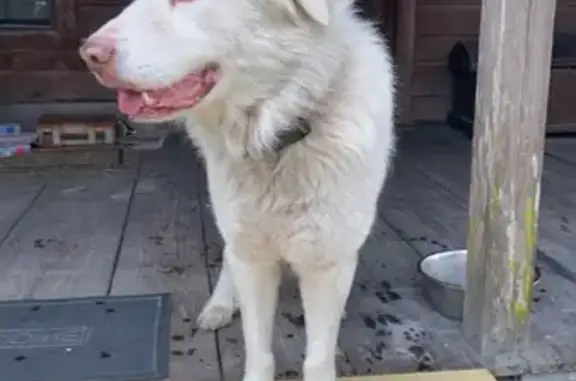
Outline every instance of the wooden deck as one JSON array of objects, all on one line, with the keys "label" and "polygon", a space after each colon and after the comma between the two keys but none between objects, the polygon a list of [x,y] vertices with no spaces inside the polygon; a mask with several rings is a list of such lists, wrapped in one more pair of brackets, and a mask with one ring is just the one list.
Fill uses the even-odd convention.
[{"label": "wooden deck", "polygon": [[[43,298],[172,291],[174,302],[171,381],[239,380],[242,370],[243,347],[239,322],[214,334],[196,330],[194,321],[214,284],[221,260],[221,242],[210,213],[203,172],[188,144],[175,136],[168,139],[164,150],[143,154],[138,167],[108,171],[67,171],[37,174],[0,174],[0,299]],[[421,298],[417,285],[416,263],[424,256],[440,250],[464,247],[466,238],[470,151],[470,143],[458,134],[444,127],[423,127],[403,131],[393,173],[383,193],[379,218],[364,249],[354,288],[348,304],[348,316],[342,326],[338,367],[341,375],[359,375],[441,369],[464,369],[481,365],[476,356],[462,339],[458,324],[433,312]],[[566,372],[576,370],[576,298],[573,291],[576,286],[576,140],[565,139],[548,142],[543,183],[539,261],[544,273],[535,297],[531,350],[489,366],[499,374]],[[283,378],[298,378],[303,358],[304,341],[303,316],[294,279],[288,278],[282,287],[275,339],[279,375]]]}]

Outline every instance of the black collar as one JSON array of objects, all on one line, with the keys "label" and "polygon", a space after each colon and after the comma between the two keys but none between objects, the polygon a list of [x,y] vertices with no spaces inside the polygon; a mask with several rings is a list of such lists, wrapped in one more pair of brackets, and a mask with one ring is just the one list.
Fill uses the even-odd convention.
[{"label": "black collar", "polygon": [[285,130],[278,136],[277,141],[274,147],[274,152],[278,153],[288,147],[298,142],[303,140],[311,131],[311,127],[307,120],[301,117],[299,117],[295,119],[295,121],[290,127],[290,129]]}]

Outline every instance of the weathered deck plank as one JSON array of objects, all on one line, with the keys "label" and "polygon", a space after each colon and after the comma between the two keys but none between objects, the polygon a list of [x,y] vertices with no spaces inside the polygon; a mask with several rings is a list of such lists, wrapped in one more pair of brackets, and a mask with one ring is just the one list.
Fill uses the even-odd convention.
[{"label": "weathered deck plank", "polygon": [[[437,144],[419,146],[416,141],[423,138],[421,134],[412,145],[410,137],[405,137],[397,162],[397,175],[390,187],[382,209],[383,216],[402,232],[404,237],[423,255],[442,249],[459,249],[465,247],[469,169],[469,151],[457,136]],[[532,343],[531,349],[498,365],[496,370],[502,374],[521,373],[527,371],[538,373],[554,372],[562,365],[571,369],[576,365],[576,355],[574,351],[576,336],[569,333],[575,317],[572,292],[574,285],[572,273],[576,267],[573,260],[565,265],[553,256],[561,250],[567,255],[570,246],[561,246],[568,241],[560,239],[560,228],[556,229],[554,236],[550,239],[550,232],[555,225],[548,223],[549,214],[546,209],[562,210],[566,213],[573,213],[576,209],[572,203],[565,204],[555,195],[549,195],[544,190],[543,207],[539,259],[544,274],[535,296],[535,303],[531,329]],[[549,162],[545,172],[546,183],[565,184],[561,178],[552,177],[554,172]],[[437,133],[428,131],[439,143],[446,132]],[[557,191],[563,188],[561,184]]]},{"label": "weathered deck plank", "polygon": [[[576,280],[576,258],[573,254],[572,246],[574,241],[573,234],[576,230],[576,179],[573,175],[574,168],[554,158],[554,145],[548,145],[548,151],[551,155],[544,158],[544,171],[543,175],[540,217],[540,248],[567,271],[573,273]],[[457,145],[456,151],[451,149],[443,150],[436,149],[433,145],[417,148],[423,155],[413,155],[416,149],[411,147],[410,153],[406,153],[402,160],[412,163],[412,168],[416,169],[436,182],[435,188],[440,187],[453,194],[458,203],[467,205],[468,201],[470,178],[470,146],[468,142],[461,141],[456,133],[451,141]],[[564,146],[572,145],[576,151],[576,140],[565,140]],[[424,135],[434,135],[435,133],[429,132]],[[445,135],[444,132],[437,135]]]},{"label": "weathered deck plank", "polygon": [[0,245],[7,237],[43,191],[48,181],[48,177],[40,175],[18,174],[2,173],[0,176],[0,209]]},{"label": "weathered deck plank", "polygon": [[347,306],[348,315],[342,326],[340,334],[340,347],[355,374],[401,373],[427,369],[433,369],[439,366],[431,349],[426,324],[416,317],[423,312],[420,308],[419,297],[415,287],[418,281],[417,264],[421,257],[409,246],[382,220],[377,219],[370,236],[361,251],[359,264],[354,285]]},{"label": "weathered deck plank", "polygon": [[[56,172],[50,174],[50,182],[29,211],[12,231],[0,248],[0,299],[43,298],[104,295],[108,287],[132,185],[135,179],[134,170],[118,171],[78,171]],[[29,185],[37,193],[38,186]],[[31,199],[29,194],[25,199]]]},{"label": "weathered deck plank", "polygon": [[117,295],[162,292],[172,292],[172,341],[170,381],[212,381],[220,379],[219,363],[214,333],[201,331],[195,327],[195,320],[209,294],[209,287],[205,262],[205,248],[201,218],[197,195],[198,179],[203,174],[198,172],[198,164],[188,145],[181,147],[176,139],[168,139],[166,148],[160,151],[153,152],[143,158],[141,173],[136,189],[112,286],[111,293]]},{"label": "weathered deck plank", "polygon": [[495,381],[494,377],[487,371],[482,369],[482,370],[449,371],[443,371],[420,373],[413,373],[389,376],[383,375],[379,375],[356,377],[347,377],[339,379],[342,381]]},{"label": "weathered deck plank", "polygon": [[[130,197],[136,174],[134,169],[102,172],[75,171],[58,173],[45,178],[28,175],[3,175],[0,190],[0,237],[9,233],[4,244],[0,244],[0,298],[51,297],[139,293],[172,291],[174,302],[171,381],[187,381],[191,378],[207,381],[221,379],[220,367],[226,380],[239,379],[243,365],[243,345],[238,321],[214,334],[195,330],[195,318],[208,297],[209,283],[215,281],[219,265],[222,244],[209,213],[203,174],[193,153],[187,146],[171,145],[169,138],[166,149],[149,154],[143,165],[130,208]],[[394,171],[383,193],[378,221],[364,248],[340,337],[341,357],[337,361],[340,375],[407,372],[419,369],[460,369],[478,366],[477,359],[460,337],[459,324],[445,319],[431,310],[421,298],[416,282],[416,263],[420,257],[449,248],[464,248],[466,238],[470,143],[449,129],[435,127],[403,133]],[[562,368],[569,371],[576,368],[576,335],[572,328],[576,319],[573,292],[576,280],[576,261],[572,256],[576,216],[576,182],[571,164],[546,157],[545,164],[541,221],[540,261],[545,273],[535,296],[532,350],[502,366],[500,371],[510,373],[530,370],[538,373]],[[289,277],[282,288],[274,342],[280,378],[296,378],[300,375],[305,341],[302,311],[295,280]],[[115,254],[120,242],[122,246],[115,269]],[[121,242],[123,223],[129,210],[127,225]],[[547,145],[548,153],[554,153],[554,145]],[[111,291],[108,283],[115,270]]]},{"label": "weathered deck plank", "polygon": [[571,139],[553,138],[547,140],[546,145],[546,152],[547,156],[553,157],[560,161],[573,166],[576,167],[576,157],[575,153],[576,145],[576,139]]},{"label": "weathered deck plank", "polygon": [[[572,175],[573,169],[569,166],[548,156],[544,161],[544,167],[540,219],[538,259],[557,275],[576,285],[576,259],[573,254],[574,240],[572,235],[576,228],[576,181]],[[450,150],[434,153],[423,148],[429,160],[424,160],[412,154],[407,155],[403,160],[411,163],[412,170],[416,170],[434,182],[432,186],[442,192],[451,194],[456,202],[466,208],[468,200],[470,173],[469,168],[470,158],[469,151],[465,149],[469,145],[459,144],[459,153],[454,153]],[[572,140],[572,145],[576,146],[576,141]],[[458,138],[452,140],[458,143]],[[451,201],[448,205],[454,205]],[[569,283],[564,286],[570,287]]]}]

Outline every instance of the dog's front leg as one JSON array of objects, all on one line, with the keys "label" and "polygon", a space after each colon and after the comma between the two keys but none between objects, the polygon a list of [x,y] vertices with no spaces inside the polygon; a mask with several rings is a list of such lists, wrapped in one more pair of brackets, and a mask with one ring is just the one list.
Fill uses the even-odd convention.
[{"label": "dog's front leg", "polygon": [[204,307],[197,320],[199,327],[205,330],[216,330],[229,324],[232,320],[234,314],[238,308],[237,303],[236,288],[234,284],[228,261],[223,261],[222,268],[215,288],[209,300]]},{"label": "dog's front leg", "polygon": [[337,342],[342,317],[347,299],[349,295],[357,265],[357,256],[345,258],[329,266],[315,267],[295,267],[300,280],[300,287],[305,315],[307,341],[306,356],[304,366],[304,381],[334,381],[336,377],[336,369],[335,365]]},{"label": "dog's front leg", "polygon": [[275,376],[275,363],[272,351],[272,337],[280,276],[280,268],[278,262],[261,262],[245,260],[236,253],[227,251],[226,257],[236,288],[240,306],[242,327],[246,354],[244,376],[244,381],[273,381]]}]

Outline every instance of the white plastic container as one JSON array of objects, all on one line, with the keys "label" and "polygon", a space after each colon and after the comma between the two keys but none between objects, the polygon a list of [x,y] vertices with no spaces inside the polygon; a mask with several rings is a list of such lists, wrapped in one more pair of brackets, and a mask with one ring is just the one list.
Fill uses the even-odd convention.
[{"label": "white plastic container", "polygon": [[22,133],[15,135],[0,135],[0,157],[6,157],[16,155],[24,154],[30,152],[31,148],[31,144],[36,140],[38,134],[32,133]]}]

